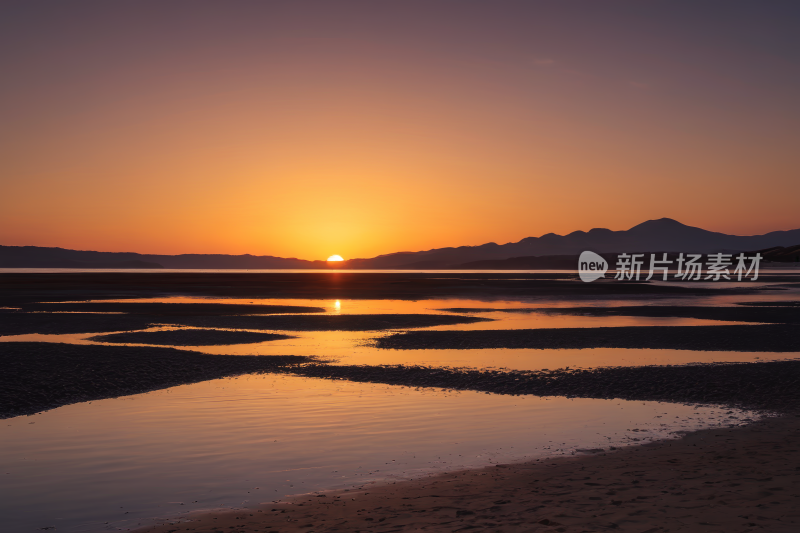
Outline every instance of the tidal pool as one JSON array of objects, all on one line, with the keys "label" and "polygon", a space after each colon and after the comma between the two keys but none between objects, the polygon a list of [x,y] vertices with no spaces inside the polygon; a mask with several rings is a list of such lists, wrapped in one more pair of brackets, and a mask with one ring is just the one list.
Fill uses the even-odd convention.
[{"label": "tidal pool", "polygon": [[252,507],[294,494],[423,476],[448,470],[577,453],[581,450],[624,446],[674,436],[674,432],[741,424],[757,414],[718,407],[555,397],[509,396],[368,384],[272,375],[253,375],[186,385],[144,394],[71,405],[43,413],[0,421],[0,470],[4,496],[0,501],[4,531],[31,532],[51,527],[74,532],[126,530],[149,524],[155,517],[173,517],[192,510],[226,507]]},{"label": "tidal pool", "polygon": [[[217,346],[189,346],[185,348],[207,353],[238,355],[295,355],[312,356],[340,364],[412,364],[489,369],[535,370],[561,368],[591,368],[601,366],[626,366],[724,362],[757,361],[798,358],[798,353],[761,353],[648,349],[587,349],[539,350],[535,349],[407,350],[378,349],[374,345],[374,339],[404,329],[392,329],[380,331],[311,331],[241,329],[237,331],[265,332],[286,335],[292,338],[255,343],[246,343]],[[444,308],[505,308],[556,307],[564,304],[562,300],[513,301],[507,300],[487,302],[478,300],[452,299],[414,301],[404,300],[366,300],[250,299],[176,297],[168,298],[130,300],[125,302],[215,303],[313,306],[325,309],[325,314],[397,314],[428,313],[454,316]],[[484,322],[417,328],[432,330],[464,330],[597,327],[733,325],[743,323],[690,318],[603,316],[576,316],[494,311],[462,313],[492,319]],[[107,344],[88,340],[98,333],[43,335],[37,334],[0,337],[0,341],[59,342],[82,344]],[[167,331],[177,329],[178,326],[163,325],[139,331]],[[158,322],[169,325],[171,317],[155,317]],[[797,298],[793,293],[786,293],[783,298]],[[647,302],[655,305],[667,301],[653,300]],[[619,302],[594,302],[604,306]]]}]

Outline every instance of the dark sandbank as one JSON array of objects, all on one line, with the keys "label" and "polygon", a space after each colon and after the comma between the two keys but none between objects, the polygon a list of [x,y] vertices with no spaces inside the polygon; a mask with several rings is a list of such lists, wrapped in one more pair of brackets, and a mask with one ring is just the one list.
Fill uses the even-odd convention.
[{"label": "dark sandbank", "polygon": [[761,302],[740,302],[736,305],[748,306],[765,307],[800,307],[800,301],[763,301]]},{"label": "dark sandbank", "polygon": [[554,315],[609,316],[665,317],[705,319],[727,321],[796,324],[800,323],[800,308],[784,307],[716,307],[668,306],[622,306],[613,308],[605,307],[585,307],[541,309],[537,312]]},{"label": "dark sandbank", "polygon": [[76,313],[42,313],[0,312],[0,336],[31,334],[69,334],[115,332],[126,330],[132,330],[145,329],[154,324],[165,322],[164,317],[150,317],[142,315]]},{"label": "dark sandbank", "polygon": [[456,308],[441,308],[436,311],[455,313],[482,313],[495,312],[516,313],[525,314],[537,312],[543,310],[543,308],[501,308],[479,307],[460,307]]},{"label": "dark sandbank", "polygon": [[526,308],[456,308],[440,309],[443,311],[461,313],[498,312],[517,313],[538,313],[552,315],[567,315],[603,317],[612,316],[690,318],[725,321],[800,324],[800,309],[792,306],[758,307],[713,307],[691,306],[653,306],[589,307]]},{"label": "dark sandbank", "polygon": [[31,312],[81,312],[104,313],[120,313],[155,316],[218,316],[241,315],[280,314],[287,313],[316,313],[325,312],[324,308],[319,307],[280,305],[240,304],[212,303],[163,303],[141,302],[74,302],[72,303],[38,303],[26,304],[21,307],[22,311]]},{"label": "dark sandbank", "polygon": [[696,403],[713,403],[748,408],[779,410],[785,411],[800,407],[800,361],[775,361],[773,362],[702,364],[670,366],[616,367],[588,369],[529,371],[488,371],[399,365],[395,366],[341,366],[313,363],[286,370],[292,373],[305,376],[418,387],[436,387],[448,389],[482,391],[500,394],[528,394],[542,396],[554,396]]},{"label": "dark sandbank", "polygon": [[58,344],[52,343],[12,343],[0,343],[0,419],[30,414],[69,404],[133,394],[185,384],[249,373],[271,371],[310,360],[300,356],[234,356],[212,355],[169,348]]},{"label": "dark sandbank", "polygon": [[254,316],[206,317],[183,317],[171,319],[172,323],[197,327],[243,329],[302,331],[377,331],[391,329],[417,328],[446,325],[465,324],[493,320],[479,317],[428,314],[352,314],[348,315],[300,315]]},{"label": "dark sandbank", "polygon": [[0,335],[105,333],[145,329],[155,325],[179,325],[206,328],[305,331],[374,331],[472,323],[492,320],[487,318],[431,314],[324,315],[305,314],[293,315],[183,316],[179,315],[152,316],[144,315],[77,313],[31,313],[7,311],[0,313]]},{"label": "dark sandbank", "polygon": [[797,326],[780,324],[761,325],[677,326],[606,327],[592,328],[555,328],[504,330],[444,331],[415,331],[393,334],[376,340],[377,347],[391,349],[482,349],[493,348],[571,349],[604,348],[663,349],[751,352],[800,352]]},{"label": "dark sandbank", "polygon": [[212,329],[183,329],[175,330],[148,332],[129,332],[95,336],[88,339],[96,342],[145,344],[169,346],[200,346],[223,345],[245,344],[293,338],[287,335],[257,332],[216,330]]}]

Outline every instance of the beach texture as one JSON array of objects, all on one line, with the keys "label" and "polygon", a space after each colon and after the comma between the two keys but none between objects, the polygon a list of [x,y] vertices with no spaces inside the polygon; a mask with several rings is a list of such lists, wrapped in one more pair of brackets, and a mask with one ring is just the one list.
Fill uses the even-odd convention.
[{"label": "beach texture", "polygon": [[800,415],[791,414],[762,420],[740,428],[705,430],[688,434],[682,438],[564,458],[558,458],[449,473],[423,479],[363,487],[357,490],[307,494],[279,503],[264,503],[259,508],[194,514],[142,529],[140,533],[213,532],[341,532],[454,531],[531,532],[600,532],[663,533],[672,531],[722,533],[763,531],[779,533],[800,531]]}]

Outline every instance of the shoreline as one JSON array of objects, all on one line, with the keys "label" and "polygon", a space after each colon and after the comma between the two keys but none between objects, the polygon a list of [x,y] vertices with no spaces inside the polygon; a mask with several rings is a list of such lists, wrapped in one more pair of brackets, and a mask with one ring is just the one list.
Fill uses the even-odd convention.
[{"label": "shoreline", "polygon": [[304,356],[216,355],[164,346],[84,345],[38,342],[4,342],[0,362],[5,370],[0,376],[0,419],[32,414],[74,403],[128,395],[190,383],[243,374],[268,372],[302,377],[453,390],[467,390],[506,395],[554,396],[690,403],[711,403],[746,409],[771,410],[781,412],[800,411],[800,360],[702,364],[604,367],[589,369],[561,369],[533,371],[508,371],[447,368],[407,365],[336,365]]},{"label": "shoreline", "polygon": [[573,457],[559,457],[445,473],[424,478],[343,490],[296,495],[278,503],[263,503],[257,508],[207,511],[161,520],[161,524],[135,529],[137,533],[213,532],[232,529],[240,533],[272,531],[288,532],[369,531],[457,531],[474,529],[509,532],[524,531],[634,531],[638,532],[697,531],[721,532],[766,530],[771,532],[796,531],[800,520],[800,449],[800,412],[794,411],[764,418],[742,427],[703,429],[672,439]]},{"label": "shoreline", "polygon": [[71,404],[143,393],[175,386],[252,373],[272,371],[309,361],[305,356],[220,356],[169,347],[116,346],[26,342],[1,343],[0,360],[0,420],[34,414]]},{"label": "shoreline", "polygon": [[604,367],[589,369],[565,369],[533,371],[514,371],[455,369],[419,366],[390,365],[378,366],[342,366],[311,362],[284,370],[298,376],[417,387],[433,387],[452,390],[470,390],[497,394],[575,397],[637,401],[656,401],[686,403],[710,403],[745,409],[770,410],[781,412],[800,410],[800,360],[783,360],[745,363],[712,363],[702,364]]},{"label": "shoreline", "polygon": [[576,349],[599,348],[644,349],[661,349],[762,352],[795,352],[799,349],[793,335],[797,329],[797,324],[772,324],[757,324],[681,326],[634,326],[575,328],[550,328],[502,330],[412,330],[394,333],[380,338],[376,341],[376,347],[383,349],[429,350],[444,349]]},{"label": "shoreline", "polygon": [[[356,489],[293,496],[284,502],[243,510],[218,510],[191,514],[191,522],[164,521],[138,530],[142,533],[312,531],[456,531],[474,529],[493,531],[629,531],[633,533],[661,533],[667,531],[798,531],[800,471],[800,359],[780,361],[514,371],[403,365],[339,365],[305,356],[210,355],[190,350],[151,346],[90,345],[13,342],[3,343],[4,391],[0,396],[0,418],[28,414],[72,403],[131,394],[228,376],[263,372],[313,378],[485,392],[496,394],[606,398],[718,404],[784,413],[743,427],[695,431],[683,437],[571,457],[558,457],[445,473],[407,481],[386,481]],[[796,352],[796,305],[737,307],[641,306],[641,302],[720,295],[764,295],[757,287],[718,289],[637,283],[584,283],[560,275],[476,274],[220,274],[78,274],[0,275],[1,333],[87,331],[96,334],[147,329],[151,323],[190,324],[222,328],[251,323],[290,326],[296,331],[384,331],[403,326],[374,340],[377,347],[395,349],[662,347],[696,350],[755,351],[775,354]],[[288,309],[284,306],[221,305],[215,298],[329,298],[423,300],[467,299],[489,303],[495,300],[586,302],[609,298],[618,304],[613,312],[576,303],[553,313],[705,315],[723,319],[759,318],[768,323],[704,326],[656,326],[507,330],[411,330],[441,322],[476,322],[482,319],[444,314],[400,315],[321,315],[318,307],[292,307],[307,312],[288,318],[273,313],[259,317],[247,316],[246,311]],[[181,304],[126,301],[137,298],[180,296],[210,297],[210,301]],[[782,275],[770,279],[797,288],[796,276]],[[125,314],[89,314],[99,306]],[[231,332],[219,331],[212,334],[227,342]],[[121,300],[106,304],[86,300]],[[622,309],[624,302],[638,304]]]}]

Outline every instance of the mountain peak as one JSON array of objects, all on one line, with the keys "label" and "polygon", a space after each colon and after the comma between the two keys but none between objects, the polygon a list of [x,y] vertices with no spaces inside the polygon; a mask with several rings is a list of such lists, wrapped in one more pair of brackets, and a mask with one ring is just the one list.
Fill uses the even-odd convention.
[{"label": "mountain peak", "polygon": [[664,217],[659,219],[649,220],[641,223],[629,229],[629,231],[639,229],[646,229],[650,230],[657,229],[673,229],[690,227],[673,219]]}]

